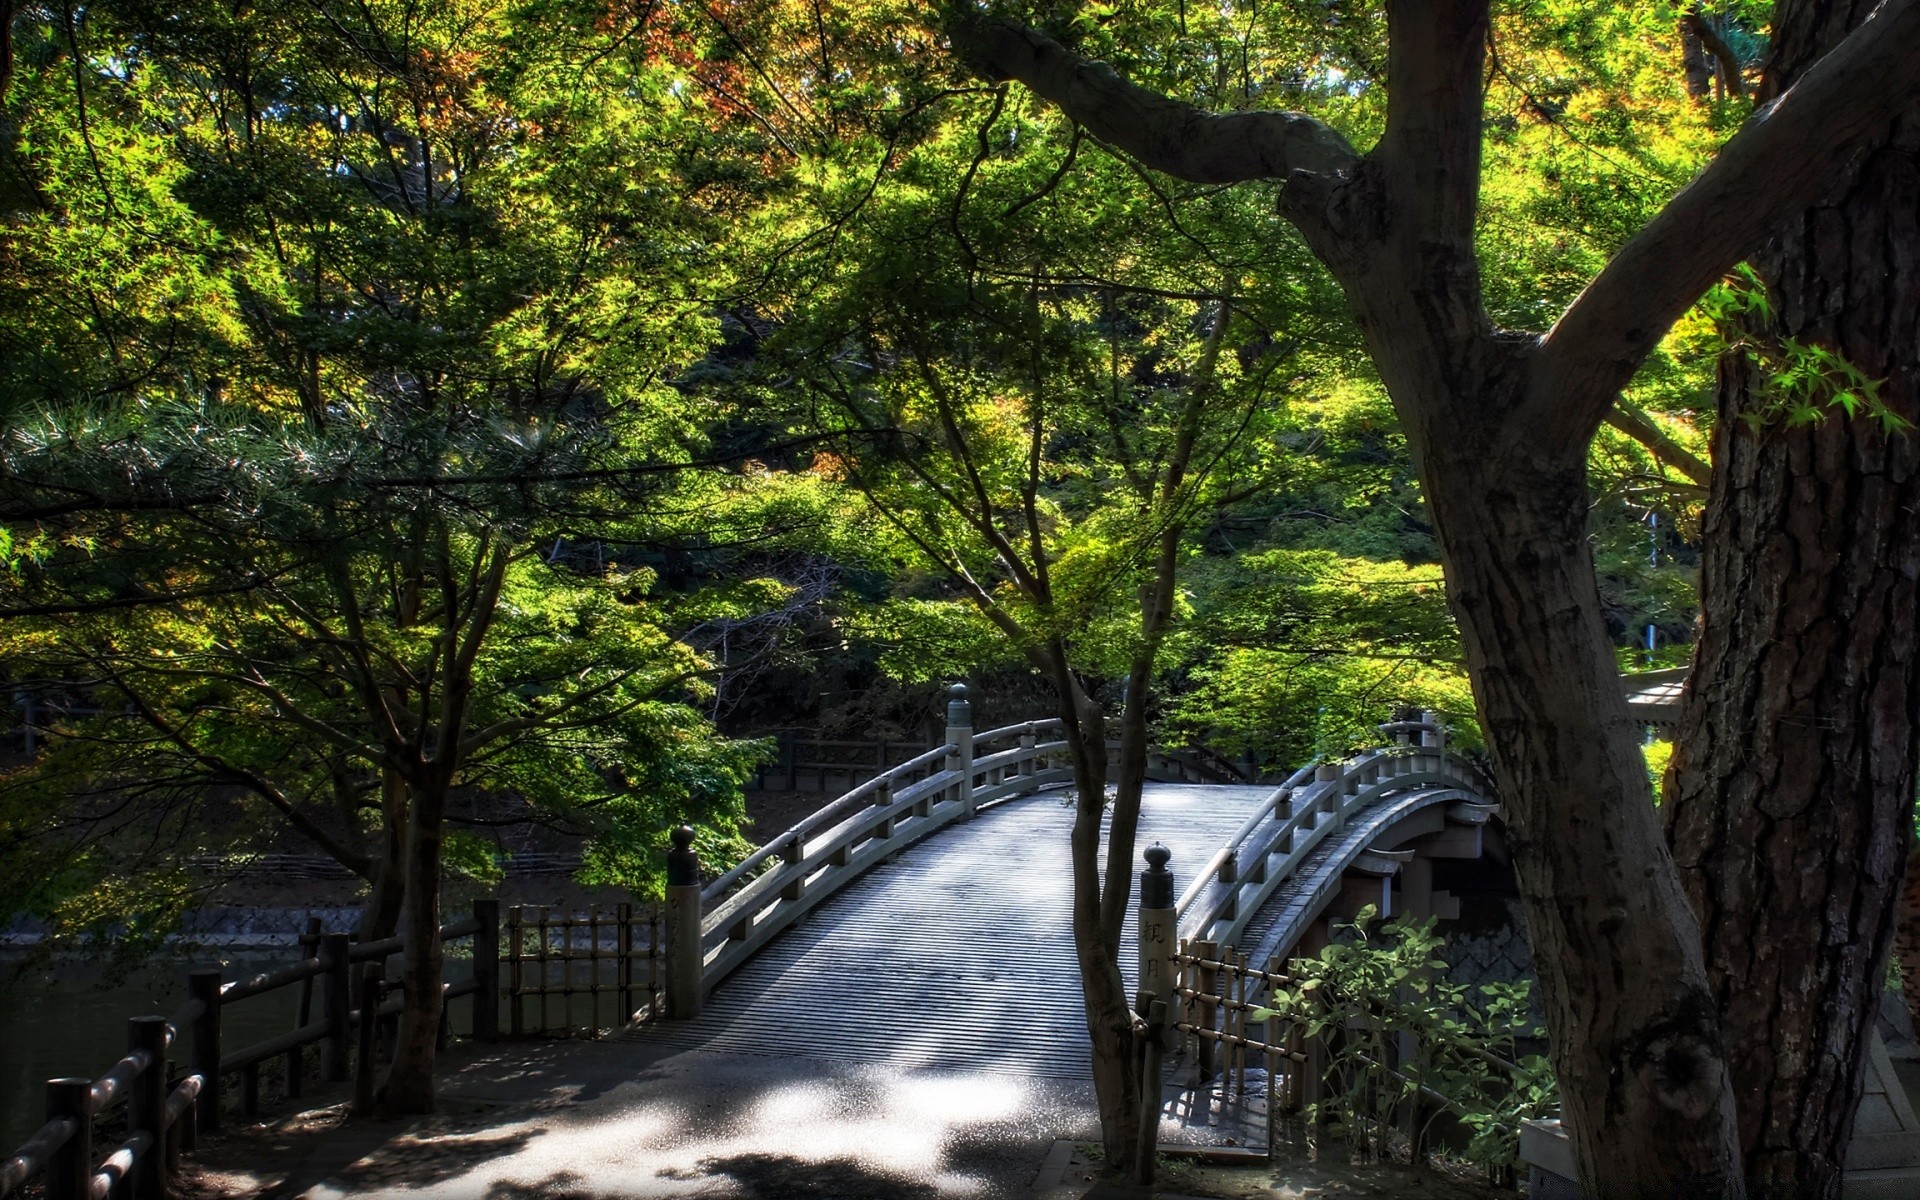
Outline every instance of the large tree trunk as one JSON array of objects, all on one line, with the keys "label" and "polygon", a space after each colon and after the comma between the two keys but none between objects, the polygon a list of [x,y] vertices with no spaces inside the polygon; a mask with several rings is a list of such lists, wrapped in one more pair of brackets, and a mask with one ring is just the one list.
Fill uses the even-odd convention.
[{"label": "large tree trunk", "polygon": [[[1702,927],[1708,967],[1727,1040],[1749,1185],[1758,1196],[1837,1196],[1911,839],[1920,708],[1920,503],[1920,441],[1869,416],[1833,411],[1815,425],[1788,426],[1765,394],[1766,366],[1736,355],[1721,364],[1712,485],[1703,531],[1702,596],[1704,619],[1668,782],[1667,827]],[[1912,113],[1863,157],[1857,175],[1825,203],[1796,216],[1753,261],[1773,296],[1772,313],[1750,332],[1764,345],[1788,338],[1833,349],[1885,385],[1884,401],[1911,419],[1920,411],[1920,122]],[[1867,7],[1789,0],[1777,10],[1775,49],[1761,99],[1780,93],[1866,15]]]},{"label": "large tree trunk", "polygon": [[357,936],[362,942],[386,939],[397,932],[405,898],[408,815],[407,789],[397,772],[387,768],[382,775],[382,806],[381,854],[374,865],[368,897],[363,905]]},{"label": "large tree trunk", "polygon": [[1461,626],[1477,702],[1496,769],[1549,1025],[1552,1057],[1582,1179],[1608,1196],[1737,1196],[1740,1182],[1732,1170],[1735,1125],[1714,1009],[1707,990],[1695,923],[1668,857],[1606,634],[1586,534],[1584,463],[1542,463],[1470,453],[1457,444],[1426,447],[1423,480],[1446,561],[1449,597]]}]

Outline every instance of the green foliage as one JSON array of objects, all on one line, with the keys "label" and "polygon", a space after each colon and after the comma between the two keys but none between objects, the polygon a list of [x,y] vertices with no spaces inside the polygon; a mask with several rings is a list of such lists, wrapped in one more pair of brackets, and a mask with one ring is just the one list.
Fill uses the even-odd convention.
[{"label": "green foliage", "polygon": [[1845,358],[1826,347],[1789,337],[1753,335],[1752,329],[1772,324],[1773,310],[1765,285],[1751,267],[1743,263],[1726,279],[1713,286],[1699,307],[1722,331],[1728,351],[1742,355],[1758,373],[1757,406],[1742,416],[1757,427],[1777,421],[1788,426],[1812,424],[1836,410],[1849,417],[1869,415],[1890,430],[1912,429],[1912,422],[1887,405],[1880,392],[1884,381],[1872,379]]},{"label": "green foliage", "polygon": [[[594,877],[651,889],[667,826],[693,818],[730,837],[740,818],[740,788],[763,748],[720,738],[701,714],[708,666],[676,624],[780,603],[780,586],[743,582],[724,595],[660,597],[654,576],[617,567],[580,572],[562,549],[597,534],[635,540],[680,537],[732,485],[685,482],[687,462],[708,450],[709,410],[666,381],[705,354],[719,329],[708,291],[724,282],[714,238],[753,201],[754,181],[729,170],[739,131],[685,85],[697,70],[682,29],[633,29],[591,4],[431,6],[374,3],[340,14],[294,4],[106,8],[18,14],[0,188],[11,250],[0,270],[0,506],[9,571],[0,581],[0,651],[10,680],[100,703],[100,714],[55,722],[46,754],[1,782],[0,875],[65,853],[67,866],[0,900],[47,914],[86,898],[146,885],[161,912],[187,887],[166,865],[197,854],[244,854],[289,823],[364,874],[414,797],[456,793],[530,805],[537,818],[587,836]],[[448,842],[448,866],[485,878],[499,868],[471,837]]]},{"label": "green foliage", "polygon": [[1169,701],[1168,728],[1228,753],[1245,753],[1274,766],[1297,763],[1314,754],[1342,755],[1380,740],[1374,729],[1395,705],[1412,705],[1438,711],[1454,725],[1463,747],[1480,744],[1472,700],[1438,568],[1377,561],[1320,550],[1270,550],[1212,562],[1196,581],[1197,612],[1186,638],[1196,659],[1189,686]]},{"label": "green foliage", "polygon": [[[1316,958],[1291,960],[1296,985],[1275,990],[1269,1006],[1250,1014],[1254,1022],[1278,1017],[1328,1045],[1329,1077],[1337,1083],[1316,1114],[1356,1145],[1382,1157],[1393,1143],[1396,1110],[1426,1088],[1446,1098],[1445,1112],[1458,1119],[1471,1135],[1464,1153],[1469,1160],[1499,1167],[1517,1164],[1520,1122],[1549,1114],[1558,1101],[1550,1065],[1543,1056],[1522,1051],[1545,1035],[1530,1016],[1530,984],[1481,984],[1476,990],[1444,980],[1434,919],[1379,924],[1374,906],[1366,906]],[[1394,1068],[1396,1046],[1402,1033],[1413,1038],[1413,1057]]]},{"label": "green foliage", "polygon": [[1656,802],[1663,797],[1663,783],[1673,751],[1673,743],[1665,738],[1643,743],[1642,749]]}]

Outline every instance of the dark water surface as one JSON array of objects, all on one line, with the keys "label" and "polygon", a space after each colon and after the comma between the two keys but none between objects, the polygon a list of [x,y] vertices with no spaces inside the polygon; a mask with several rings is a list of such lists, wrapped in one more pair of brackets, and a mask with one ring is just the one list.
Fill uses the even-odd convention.
[{"label": "dark water surface", "polygon": [[[171,1016],[185,1000],[187,971],[219,964],[231,980],[293,962],[297,952],[282,950],[219,958],[212,954],[150,964],[115,982],[105,982],[99,965],[65,960],[19,974],[19,959],[0,958],[0,1158],[6,1158],[44,1122],[44,1081],[61,1076],[98,1077],[125,1054],[128,1018],[143,1015]],[[234,1004],[223,1016],[223,1046],[237,1048],[275,1036],[293,1027],[301,991],[297,985]],[[189,1038],[183,1033],[173,1049],[173,1058],[184,1065]],[[313,1012],[319,1014],[319,997],[315,995]]]}]

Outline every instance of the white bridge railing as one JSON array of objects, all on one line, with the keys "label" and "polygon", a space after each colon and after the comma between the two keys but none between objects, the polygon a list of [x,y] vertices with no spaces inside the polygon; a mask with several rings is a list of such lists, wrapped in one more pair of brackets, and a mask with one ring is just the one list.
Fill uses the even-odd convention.
[{"label": "white bridge railing", "polygon": [[698,1011],[701,997],[785,929],[864,872],[951,824],[972,818],[983,806],[1073,782],[1059,719],[1022,722],[975,735],[965,687],[953,687],[944,743],[859,785],[762,846],[720,877],[701,887],[689,829],[676,830],[674,852],[669,856],[668,1015],[689,1017]]},{"label": "white bridge railing", "polygon": [[1391,722],[1377,727],[1392,743],[1339,762],[1313,762],[1299,769],[1257,807],[1228,842],[1200,868],[1173,908],[1180,937],[1236,945],[1260,907],[1326,839],[1345,827],[1348,819],[1388,797],[1414,789],[1453,788],[1461,790],[1463,801],[1491,794],[1491,785],[1476,764],[1446,749],[1446,729],[1436,713],[1426,712],[1417,720]]},{"label": "white bridge railing", "polygon": [[[1073,782],[1059,719],[1022,722],[975,735],[965,687],[953,687],[944,743],[857,786],[757,849],[727,872],[702,886],[690,828],[676,831],[669,866],[667,938],[667,1015],[695,1016],[705,994],[780,933],[874,866],[954,823],[970,819],[984,806]],[[1432,713],[1422,720],[1380,726],[1397,743],[1341,763],[1308,764],[1273,791],[1202,870],[1178,902],[1175,919],[1183,936],[1232,941],[1278,884],[1351,814],[1391,792],[1443,783],[1482,791],[1476,768],[1444,749],[1444,729]],[[1149,761],[1149,779],[1170,779],[1217,773],[1216,765],[1158,752]]]}]

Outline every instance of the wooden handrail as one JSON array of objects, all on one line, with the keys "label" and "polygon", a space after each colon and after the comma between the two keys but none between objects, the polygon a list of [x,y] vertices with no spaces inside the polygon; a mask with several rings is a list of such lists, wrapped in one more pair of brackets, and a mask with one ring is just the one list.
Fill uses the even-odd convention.
[{"label": "wooden handrail", "polygon": [[[319,958],[307,958],[280,968],[244,979],[223,983],[221,990],[222,1003],[230,1003],[249,998],[323,974],[327,967]],[[188,1007],[197,1006],[197,1001],[188,1001]],[[178,1025],[183,1023],[176,1017],[174,1023]],[[198,1015],[197,1007],[193,1015]]]},{"label": "wooden handrail", "polygon": [[[1215,877],[1228,858],[1235,855],[1248,838],[1271,816],[1281,801],[1296,799],[1295,790],[1306,784],[1322,759],[1317,756],[1294,772],[1263,801],[1228,841],[1196,872],[1175,906],[1176,919],[1183,916]],[[1296,828],[1301,809],[1297,810],[1289,818]]]},{"label": "wooden handrail", "polygon": [[78,1122],[74,1118],[58,1117],[46,1122],[16,1150],[13,1156],[0,1163],[0,1197],[7,1196],[45,1168],[50,1158],[70,1141],[78,1129]]}]

